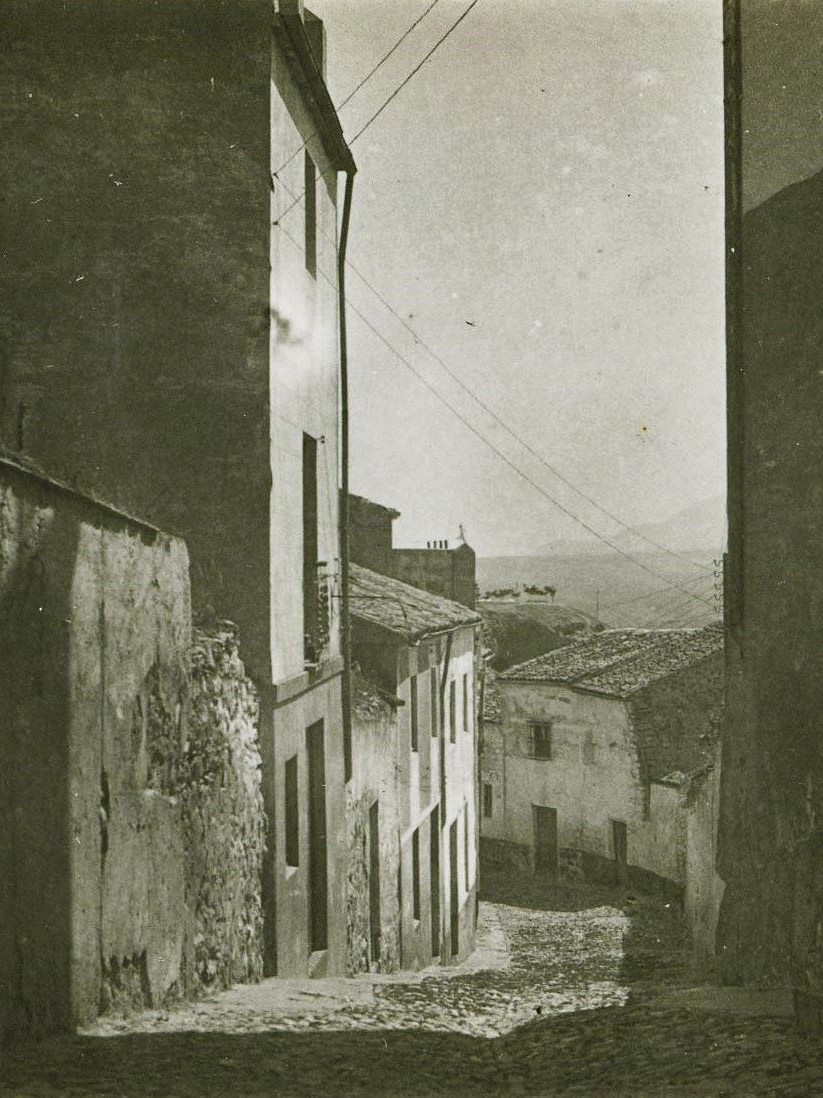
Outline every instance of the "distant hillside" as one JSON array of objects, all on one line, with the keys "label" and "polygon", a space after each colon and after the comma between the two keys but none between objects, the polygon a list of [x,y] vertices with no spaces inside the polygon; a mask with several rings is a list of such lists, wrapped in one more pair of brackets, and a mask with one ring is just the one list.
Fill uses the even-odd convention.
[{"label": "distant hillside", "polygon": [[[724,496],[718,495],[694,503],[663,520],[639,525],[631,531],[620,528],[606,532],[610,542],[624,551],[635,554],[669,550],[675,553],[696,553],[711,558],[721,556],[726,540],[726,504]],[[535,556],[607,556],[614,552],[607,544],[592,536],[573,541],[563,540],[543,544],[534,551]]]},{"label": "distant hillside", "polygon": [[601,630],[603,626],[589,615],[567,607],[553,605],[549,599],[537,597],[519,597],[521,598],[480,600],[478,610],[483,616],[486,641],[494,653],[491,663],[495,670],[503,670],[515,664],[560,647],[579,637]]},{"label": "distant hillside", "polygon": [[481,592],[508,587],[532,585],[551,585],[557,589],[557,610],[583,614],[612,627],[671,627],[706,624],[722,616],[718,569],[709,553],[685,553],[681,559],[661,553],[632,553],[635,563],[616,553],[596,554],[477,558],[477,578]]}]

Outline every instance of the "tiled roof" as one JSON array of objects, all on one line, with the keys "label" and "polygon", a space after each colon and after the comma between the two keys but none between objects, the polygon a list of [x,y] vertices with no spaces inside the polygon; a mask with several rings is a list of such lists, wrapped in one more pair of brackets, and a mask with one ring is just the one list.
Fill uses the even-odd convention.
[{"label": "tiled roof", "polygon": [[662,630],[623,629],[608,630],[543,655],[508,669],[499,676],[501,681],[534,681],[558,683],[613,697],[626,698],[652,683],[707,657],[723,651],[723,631],[720,622],[703,627]]},{"label": "tiled roof", "polygon": [[500,718],[500,697],[497,685],[498,673],[488,665],[485,670],[485,678],[483,690],[483,710],[481,719],[486,722],[498,722]]},{"label": "tiled roof", "polygon": [[349,607],[352,616],[390,631],[412,643],[427,635],[481,622],[480,615],[464,606],[393,578],[372,571],[360,565],[352,564],[350,568]]}]

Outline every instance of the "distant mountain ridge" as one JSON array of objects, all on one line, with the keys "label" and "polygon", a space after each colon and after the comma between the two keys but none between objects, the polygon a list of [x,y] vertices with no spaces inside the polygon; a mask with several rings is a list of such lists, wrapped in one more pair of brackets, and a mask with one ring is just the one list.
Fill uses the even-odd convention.
[{"label": "distant mountain ridge", "polygon": [[[661,550],[676,553],[708,555],[710,559],[721,555],[726,541],[726,501],[724,495],[717,495],[691,504],[665,519],[639,525],[630,531],[621,528],[603,532],[609,541],[620,549],[634,554]],[[525,555],[543,557],[606,555],[615,552],[606,543],[592,536],[572,540],[562,539],[544,544],[533,550],[526,550]]]}]

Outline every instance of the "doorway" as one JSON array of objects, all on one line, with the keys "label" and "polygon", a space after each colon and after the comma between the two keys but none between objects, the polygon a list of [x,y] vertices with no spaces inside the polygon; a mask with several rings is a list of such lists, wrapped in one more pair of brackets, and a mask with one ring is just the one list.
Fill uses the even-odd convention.
[{"label": "doorway", "polygon": [[431,953],[433,957],[438,957],[441,952],[440,879],[440,845],[439,806],[435,806],[430,815],[430,909],[431,931]]},{"label": "doorway", "polygon": [[536,875],[556,877],[558,870],[558,824],[557,809],[540,805],[533,805],[534,869]]},{"label": "doorway", "polygon": [[306,730],[308,764],[309,810],[309,928],[310,950],[313,952],[328,949],[328,880],[324,724],[321,719]]},{"label": "doorway", "polygon": [[628,882],[627,826],[625,822],[612,819],[612,841],[614,860],[615,883],[619,886],[625,886]]},{"label": "doorway", "polygon": [[371,806],[369,812],[369,879],[368,883],[369,893],[370,950],[372,963],[378,963],[380,959],[381,920],[380,883],[380,849],[379,826],[379,801],[375,801]]}]

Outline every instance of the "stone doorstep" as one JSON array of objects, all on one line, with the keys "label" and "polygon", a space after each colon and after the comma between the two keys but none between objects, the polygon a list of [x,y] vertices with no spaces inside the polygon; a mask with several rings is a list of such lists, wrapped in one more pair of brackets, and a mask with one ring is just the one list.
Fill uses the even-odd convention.
[{"label": "stone doorstep", "polygon": [[789,988],[764,989],[747,987],[702,986],[691,988],[670,990],[657,996],[651,1001],[653,1006],[698,1011],[728,1013],[749,1016],[794,1017],[795,1012],[793,991]]},{"label": "stone doorstep", "polygon": [[507,938],[495,904],[481,901],[479,905],[475,945],[475,950],[460,963],[453,965],[433,964],[419,970],[389,973],[371,972],[357,975],[353,980],[367,982],[371,984],[417,983],[430,978],[449,979],[480,971],[497,970],[508,967],[510,956]]},{"label": "stone doorstep", "polygon": [[[480,902],[475,951],[461,963],[449,966],[435,964],[414,972],[406,971],[394,973],[363,973],[353,977],[273,977],[256,984],[239,985],[200,1001],[181,1004],[168,1011],[146,1011],[142,1016],[147,1024],[155,1017],[162,1021],[170,1014],[174,1014],[179,1022],[190,1015],[201,1016],[223,1011],[240,1015],[253,1013],[293,1015],[333,1013],[354,1006],[369,1006],[377,1002],[376,988],[380,985],[418,983],[430,978],[449,979],[484,970],[505,968],[509,961],[508,943],[495,905]],[[119,1019],[102,1018],[81,1032],[92,1034],[116,1031],[122,1023]]]}]

